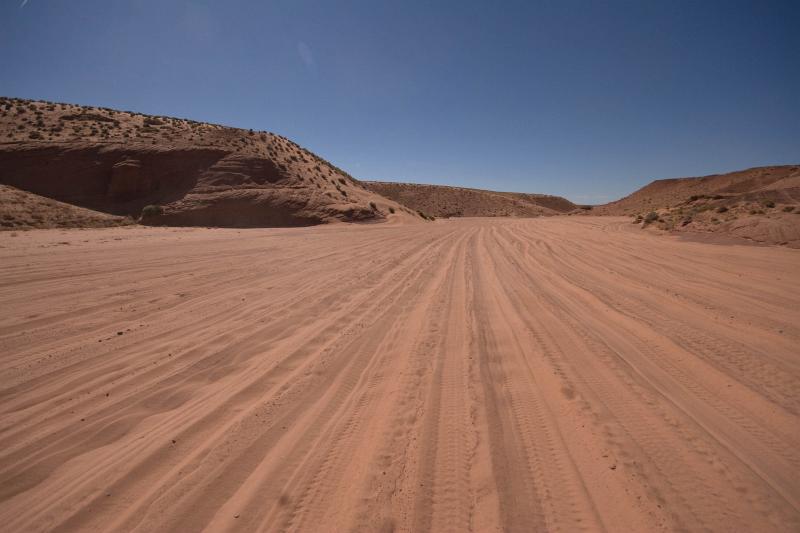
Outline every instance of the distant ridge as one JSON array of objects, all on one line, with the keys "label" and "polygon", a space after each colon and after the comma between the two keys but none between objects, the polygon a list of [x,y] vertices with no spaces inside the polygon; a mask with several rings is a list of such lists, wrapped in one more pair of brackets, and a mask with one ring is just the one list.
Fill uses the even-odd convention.
[{"label": "distant ridge", "polygon": [[499,216],[520,217],[548,216],[567,213],[576,210],[579,206],[561,197],[538,194],[499,192],[477,189],[448,186],[390,182],[364,181],[363,184],[372,191],[406,206],[413,210],[438,217],[495,217]]}]

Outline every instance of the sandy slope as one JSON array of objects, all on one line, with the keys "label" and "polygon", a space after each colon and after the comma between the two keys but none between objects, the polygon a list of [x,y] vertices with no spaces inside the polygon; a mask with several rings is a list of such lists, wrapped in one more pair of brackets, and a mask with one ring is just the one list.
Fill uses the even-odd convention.
[{"label": "sandy slope", "polygon": [[0,231],[39,228],[45,228],[108,227],[134,224],[134,219],[111,215],[60,202],[12,187],[0,184]]},{"label": "sandy slope", "polygon": [[592,215],[630,215],[645,227],[690,234],[715,234],[719,236],[741,238],[760,243],[784,245],[800,249],[800,166],[796,165],[757,167],[735,172],[700,177],[657,180],[621,199],[592,209]]},{"label": "sandy slope", "polygon": [[464,219],[414,225],[235,230],[125,228],[0,234],[0,517],[5,531],[174,530],[430,531],[647,530],[798,531],[800,521],[800,254],[785,248],[701,244],[641,232],[624,218]]},{"label": "sandy slope", "polygon": [[768,201],[781,205],[793,205],[800,201],[800,166],[796,165],[756,167],[729,173],[697,177],[676,178],[656,180],[621,199],[603,205],[595,206],[592,214],[615,215],[630,215],[638,213],[645,214],[649,211],[675,207],[685,204],[690,198],[709,196],[716,200],[722,200],[724,205],[730,206],[732,202],[757,204]]}]

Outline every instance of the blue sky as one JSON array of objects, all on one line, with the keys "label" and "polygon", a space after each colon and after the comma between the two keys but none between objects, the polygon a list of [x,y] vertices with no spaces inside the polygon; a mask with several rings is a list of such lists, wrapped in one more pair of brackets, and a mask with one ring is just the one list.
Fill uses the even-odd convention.
[{"label": "blue sky", "polygon": [[360,178],[444,184],[563,195],[577,202],[597,203],[618,198],[656,178],[709,174],[768,164],[800,163],[800,2],[631,1],[458,2],[302,1],[0,0],[0,95],[62,101],[183,117],[282,133]]}]

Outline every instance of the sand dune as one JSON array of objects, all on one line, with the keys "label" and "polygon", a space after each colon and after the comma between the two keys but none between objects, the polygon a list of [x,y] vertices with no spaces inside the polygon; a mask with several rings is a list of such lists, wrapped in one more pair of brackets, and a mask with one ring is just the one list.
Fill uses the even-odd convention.
[{"label": "sand dune", "polygon": [[0,512],[5,531],[191,531],[208,530],[299,531],[657,531],[798,531],[800,525],[800,256],[795,249],[712,245],[643,233],[625,218],[551,218],[531,219],[463,219],[413,225],[332,226],[290,229],[123,228],[0,234]]}]

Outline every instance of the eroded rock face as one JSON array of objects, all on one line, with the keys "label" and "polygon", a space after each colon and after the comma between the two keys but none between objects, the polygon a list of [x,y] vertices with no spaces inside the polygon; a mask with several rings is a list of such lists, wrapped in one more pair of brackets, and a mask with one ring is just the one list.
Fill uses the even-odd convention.
[{"label": "eroded rock face", "polygon": [[222,191],[212,194],[189,194],[158,217],[154,217],[149,223],[155,225],[192,226],[257,227],[293,227],[314,225],[324,222],[323,218],[317,215],[302,199],[295,197],[288,197],[279,190],[268,190],[240,189]]},{"label": "eroded rock face", "polygon": [[107,193],[110,198],[114,200],[128,200],[145,195],[153,191],[153,183],[149,176],[143,171],[141,162],[135,159],[126,159],[113,165]]},{"label": "eroded rock face", "polygon": [[249,157],[237,154],[230,154],[217,161],[214,165],[203,172],[199,180],[202,187],[240,187],[257,186],[276,183],[286,178],[286,174],[280,170],[274,162],[268,159]]},{"label": "eroded rock face", "polygon": [[120,215],[138,216],[145,205],[170,203],[182,197],[195,186],[201,173],[225,156],[225,152],[202,149],[161,150],[157,149],[126,149],[114,146],[44,146],[28,145],[0,149],[0,182],[44,196],[83,207]]},{"label": "eroded rock face", "polygon": [[[392,218],[416,219],[409,210],[364,188],[360,182],[318,156],[279,135],[167,117],[156,117],[108,109],[0,98],[0,109],[15,108],[15,113],[0,113],[0,183],[67,203],[115,215],[141,217],[144,207],[151,205],[141,222],[156,224],[247,227],[256,226],[295,226],[337,221],[377,221]],[[35,123],[23,120],[30,114],[38,117]]]},{"label": "eroded rock face", "polygon": [[349,203],[338,187],[331,185],[328,191],[314,186],[309,195],[307,182],[289,174],[272,160],[234,153],[204,149],[139,149],[110,146],[56,147],[25,146],[0,151],[0,182],[68,203],[117,215],[138,218],[146,205],[164,206],[157,215],[142,217],[142,223],[160,225],[245,227],[279,227],[312,225],[334,220],[366,221],[383,219],[381,214],[364,205]]}]

